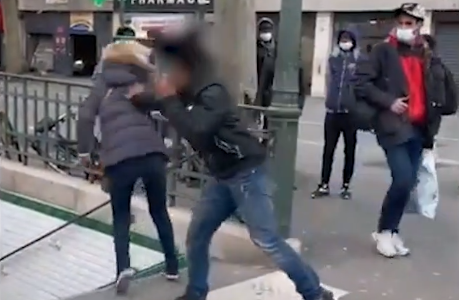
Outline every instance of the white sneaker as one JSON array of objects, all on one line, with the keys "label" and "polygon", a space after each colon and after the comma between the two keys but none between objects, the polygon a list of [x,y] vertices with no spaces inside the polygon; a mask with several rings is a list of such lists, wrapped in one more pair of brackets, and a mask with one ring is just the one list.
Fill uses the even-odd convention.
[{"label": "white sneaker", "polygon": [[392,235],[392,242],[396,251],[398,256],[406,256],[410,254],[410,249],[406,247],[405,246],[403,241],[399,234],[395,233],[393,234]]},{"label": "white sneaker", "polygon": [[392,232],[390,231],[384,231],[380,233],[374,232],[372,235],[373,239],[376,243],[376,248],[379,253],[384,256],[388,258],[392,258],[396,256],[397,255],[397,251],[394,245],[393,241]]},{"label": "white sneaker", "polygon": [[127,294],[131,280],[135,274],[135,273],[134,269],[130,268],[128,268],[121,272],[118,277],[116,281],[116,291],[118,295],[123,295]]}]

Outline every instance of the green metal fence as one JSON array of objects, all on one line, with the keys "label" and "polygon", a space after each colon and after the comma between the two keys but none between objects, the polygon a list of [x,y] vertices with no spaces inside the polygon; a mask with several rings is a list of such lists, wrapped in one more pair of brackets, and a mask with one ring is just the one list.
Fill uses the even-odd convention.
[{"label": "green metal fence", "polygon": [[[100,172],[97,168],[85,169],[78,162],[78,154],[76,148],[76,125],[78,105],[83,101],[89,93],[91,87],[90,83],[80,83],[70,80],[62,80],[10,74],[0,72],[0,139],[2,146],[2,154],[5,158],[18,161],[26,165],[50,168],[58,172],[88,179],[92,176],[100,177]],[[208,177],[205,167],[199,157],[188,144],[175,133],[173,129],[167,126],[167,121],[160,115],[152,115],[159,131],[163,132],[169,145],[171,165],[178,166],[170,173],[169,184],[170,205],[191,206],[193,200],[199,199],[202,187]],[[272,145],[274,136],[266,131],[258,130],[252,121],[255,114],[262,113],[264,109],[257,107],[245,105],[240,105],[240,112],[241,116],[256,135],[267,144]]]}]

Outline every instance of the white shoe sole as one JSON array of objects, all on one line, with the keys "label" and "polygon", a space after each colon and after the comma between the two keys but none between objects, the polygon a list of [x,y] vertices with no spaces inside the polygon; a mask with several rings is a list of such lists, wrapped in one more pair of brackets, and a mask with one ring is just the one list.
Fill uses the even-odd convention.
[{"label": "white shoe sole", "polygon": [[373,232],[372,235],[373,240],[376,244],[376,251],[382,256],[386,258],[395,258],[397,255],[397,251],[395,250],[393,254],[382,251],[379,250],[377,246],[378,244],[378,234],[377,232]]},{"label": "white shoe sole", "polygon": [[117,295],[126,295],[128,292],[130,284],[131,278],[130,276],[125,276],[119,278],[116,283],[116,291]]},{"label": "white shoe sole", "polygon": [[409,249],[405,249],[401,250],[397,249],[397,246],[396,248],[397,252],[397,256],[404,257],[409,256],[411,253]]},{"label": "white shoe sole", "polygon": [[163,276],[169,281],[178,281],[179,279],[179,275],[177,274],[169,274],[163,273]]}]

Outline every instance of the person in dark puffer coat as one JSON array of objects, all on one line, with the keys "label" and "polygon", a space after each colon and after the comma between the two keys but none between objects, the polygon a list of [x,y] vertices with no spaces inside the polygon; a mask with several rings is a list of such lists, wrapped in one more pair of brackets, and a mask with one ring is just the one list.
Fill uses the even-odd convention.
[{"label": "person in dark puffer coat", "polygon": [[129,237],[131,197],[136,180],[141,179],[145,186],[150,214],[156,226],[165,257],[165,272],[168,279],[178,279],[178,262],[176,254],[172,224],[167,210],[166,181],[166,166],[168,159],[162,136],[157,130],[148,110],[139,109],[130,102],[129,96],[140,91],[150,82],[154,66],[150,63],[151,49],[135,42],[111,44],[104,49],[102,56],[102,69],[87,99],[80,107],[77,127],[78,149],[82,161],[85,165],[92,149],[94,121],[97,115],[100,119],[100,126],[102,135],[100,157],[105,173],[109,180],[109,188],[113,217],[113,231],[116,257],[117,275],[117,292],[125,295],[134,272],[130,267],[129,248]]}]

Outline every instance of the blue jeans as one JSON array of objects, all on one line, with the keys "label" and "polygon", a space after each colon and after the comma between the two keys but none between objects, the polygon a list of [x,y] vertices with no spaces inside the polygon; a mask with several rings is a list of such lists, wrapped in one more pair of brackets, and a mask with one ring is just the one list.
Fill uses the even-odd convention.
[{"label": "blue jeans", "polygon": [[420,166],[423,147],[423,138],[419,132],[414,137],[404,143],[384,148],[387,161],[391,174],[392,182],[382,205],[378,228],[378,232],[387,231],[398,232],[400,223],[406,207],[409,201],[412,189],[416,186],[418,171]]},{"label": "blue jeans", "polygon": [[187,248],[189,281],[187,289],[187,293],[191,298],[204,299],[208,293],[209,255],[209,248],[212,236],[224,221],[228,219],[237,209],[249,230],[250,237],[254,244],[273,260],[280,269],[286,273],[296,286],[297,292],[307,300],[315,300],[320,296],[322,291],[319,278],[315,271],[310,266],[303,262],[301,258],[284,240],[278,233],[270,185],[265,166],[262,166],[242,172],[231,178],[224,180],[213,179],[209,181],[203,193],[202,199],[195,207],[187,236]]},{"label": "blue jeans", "polygon": [[117,274],[130,267],[129,246],[130,238],[131,210],[131,197],[135,184],[138,179],[142,180],[146,191],[149,208],[149,212],[157,229],[159,239],[165,255],[166,269],[174,272],[178,271],[178,258],[177,260],[172,224],[167,209],[166,170],[166,160],[163,154],[152,154],[144,156],[128,159],[117,164],[106,168],[105,172],[109,180],[109,190],[111,201],[113,220],[113,232],[116,258]]}]

